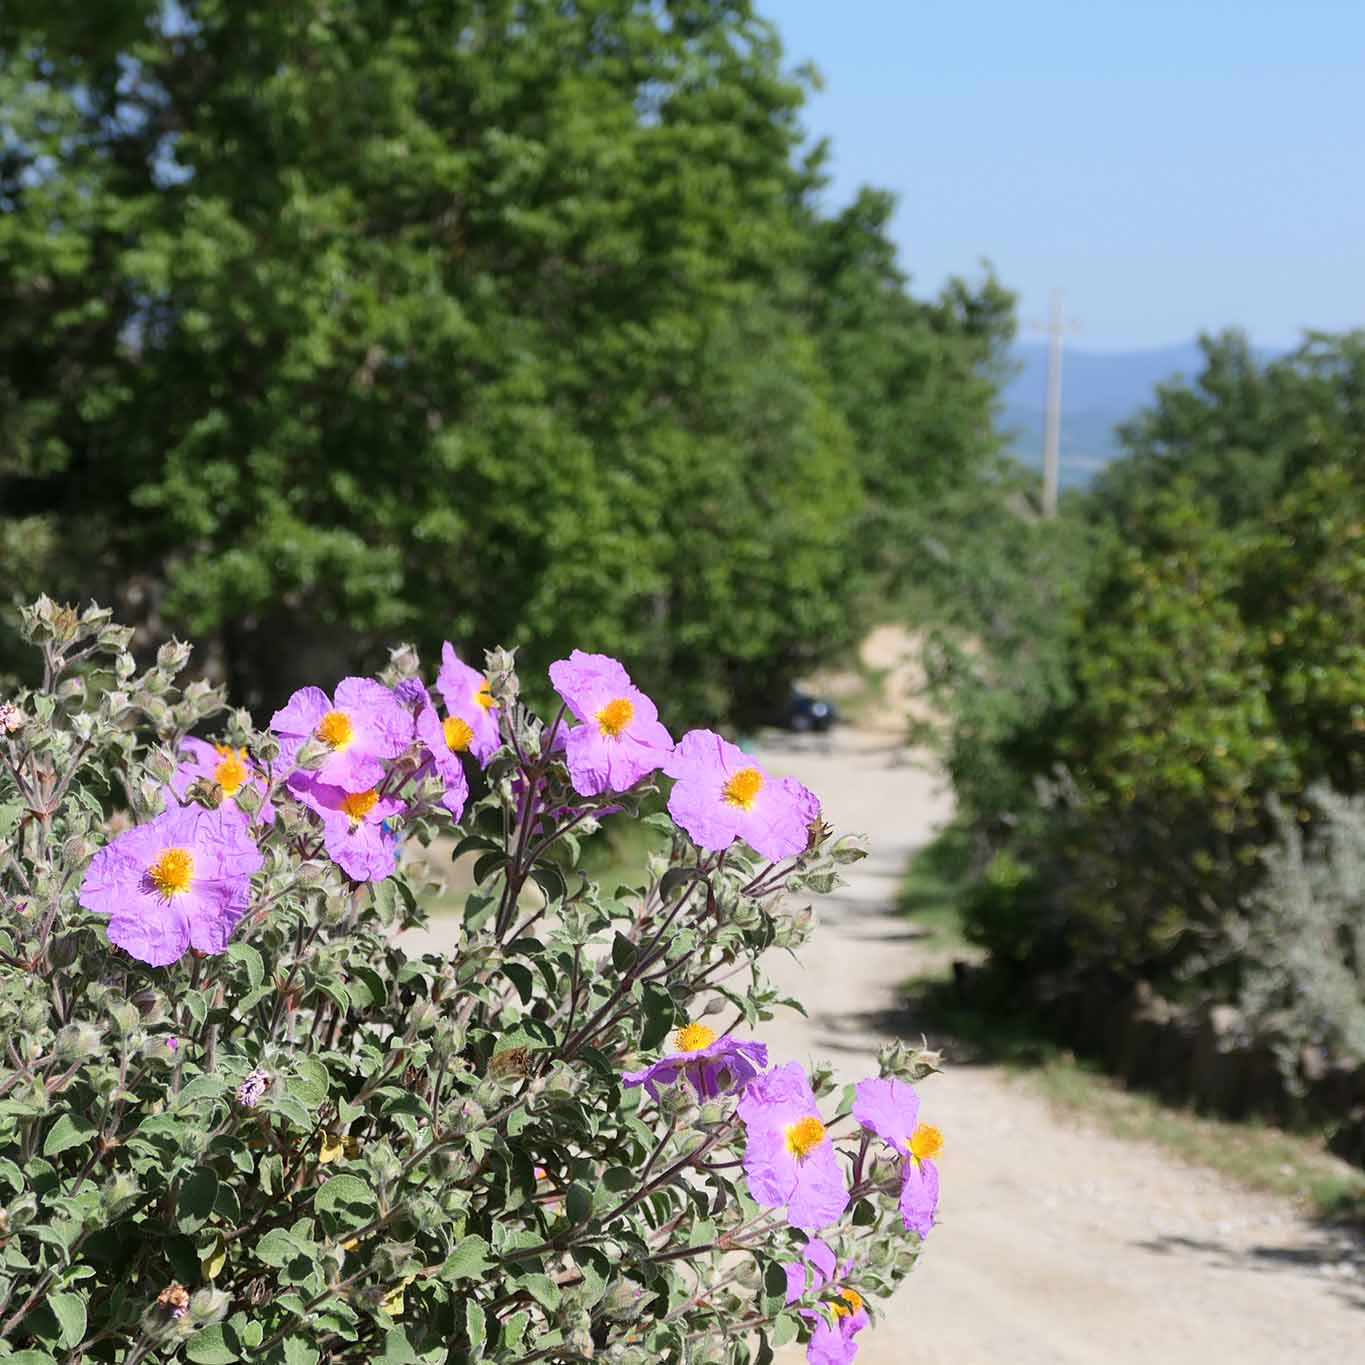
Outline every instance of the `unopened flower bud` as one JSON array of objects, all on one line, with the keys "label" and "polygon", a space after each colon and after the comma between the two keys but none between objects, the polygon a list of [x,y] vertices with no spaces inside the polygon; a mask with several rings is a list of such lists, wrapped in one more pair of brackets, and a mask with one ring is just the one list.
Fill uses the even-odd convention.
[{"label": "unopened flower bud", "polygon": [[263,795],[259,787],[251,782],[247,782],[239,787],[233,798],[240,809],[248,814],[254,814],[262,805]]},{"label": "unopened flower bud", "polygon": [[188,643],[172,639],[159,647],[156,662],[157,668],[172,673],[178,673],[186,666],[192,653],[192,646]]},{"label": "unopened flower bud", "polygon": [[49,961],[54,968],[64,969],[72,965],[78,956],[80,937],[75,932],[54,938],[49,946],[48,953]]},{"label": "unopened flower bud", "polygon": [[64,1026],[57,1035],[55,1049],[60,1062],[67,1065],[73,1062],[95,1056],[101,1049],[101,1036],[99,1030],[93,1025],[87,1022],[77,1022]]},{"label": "unopened flower bud", "polygon": [[940,1051],[926,1048],[915,1051],[908,1065],[909,1080],[919,1081],[932,1074],[941,1073],[943,1056]]},{"label": "unopened flower bud", "polygon": [[316,738],[310,738],[301,745],[295,754],[295,767],[302,769],[311,770],[320,767],[322,763],[333,751],[330,745]]},{"label": "unopened flower bud", "polygon": [[128,1172],[117,1172],[105,1181],[100,1192],[102,1220],[107,1224],[129,1207],[140,1196],[140,1187],[135,1177]]},{"label": "unopened flower bud", "polygon": [[198,777],[191,782],[185,793],[185,801],[197,804],[209,810],[217,809],[222,803],[225,795],[222,786],[214,779],[207,777]]},{"label": "unopened flower bud", "polygon": [[223,1291],[213,1288],[204,1288],[195,1292],[189,1301],[189,1318],[197,1329],[215,1324],[225,1318],[229,1303],[229,1296]]},{"label": "unopened flower bud", "polygon": [[623,1278],[615,1281],[610,1285],[601,1302],[603,1312],[606,1317],[621,1321],[635,1321],[641,1316],[646,1298],[645,1292],[642,1288],[631,1281]]}]

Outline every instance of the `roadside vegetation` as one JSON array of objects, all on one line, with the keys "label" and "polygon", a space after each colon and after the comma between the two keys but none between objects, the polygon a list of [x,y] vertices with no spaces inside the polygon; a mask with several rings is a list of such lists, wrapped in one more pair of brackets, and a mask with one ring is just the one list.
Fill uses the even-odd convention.
[{"label": "roadside vegetation", "polygon": [[925,849],[905,875],[901,903],[918,936],[917,957],[924,967],[905,987],[916,1029],[923,1029],[930,1047],[944,1051],[950,1063],[989,1062],[1006,1067],[1016,1079],[1068,1116],[1124,1139],[1151,1143],[1181,1161],[1218,1172],[1248,1188],[1289,1198],[1315,1216],[1365,1229],[1365,1174],[1327,1150],[1325,1130],[1292,1134],[1259,1120],[1234,1121],[1200,1113],[1127,1087],[1092,1060],[1077,1056],[1064,1040],[1048,1034],[1040,1014],[1026,1007],[1011,1009],[998,997],[964,994],[955,979],[954,963],[980,964],[986,953],[967,937],[964,900],[971,884],[969,843],[963,826],[951,826]]}]

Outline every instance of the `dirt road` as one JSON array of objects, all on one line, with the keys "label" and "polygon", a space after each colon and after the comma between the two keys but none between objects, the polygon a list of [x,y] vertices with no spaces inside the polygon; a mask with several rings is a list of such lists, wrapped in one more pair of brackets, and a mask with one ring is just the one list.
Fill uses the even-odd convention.
[{"label": "dirt road", "polygon": [[[1316,1227],[1280,1201],[1255,1195],[1172,1161],[1156,1150],[1062,1122],[1024,1084],[991,1067],[963,1067],[921,1085],[922,1117],[945,1131],[940,1218],[923,1257],[874,1330],[862,1334],[857,1365],[1304,1365],[1365,1365],[1365,1255],[1358,1246]],[[769,749],[762,760],[775,771],[796,775],[819,794],[835,827],[869,834],[873,855],[852,869],[851,885],[821,906],[819,928],[801,963],[775,957],[768,969],[812,1017],[786,1016],[764,1028],[776,1062],[829,1057],[847,1082],[874,1073],[877,1045],[898,1033],[914,1034],[917,1022],[898,1013],[898,986],[915,972],[914,933],[894,905],[906,861],[950,812],[941,784],[885,740],[845,730],[825,746]]]}]

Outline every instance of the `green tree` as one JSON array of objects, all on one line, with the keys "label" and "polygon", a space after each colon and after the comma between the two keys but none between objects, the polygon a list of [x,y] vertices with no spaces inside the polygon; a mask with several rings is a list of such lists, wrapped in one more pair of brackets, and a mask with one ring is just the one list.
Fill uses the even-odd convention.
[{"label": "green tree", "polygon": [[578,644],[622,653],[645,684],[695,720],[760,715],[798,669],[841,646],[858,624],[852,606],[866,585],[880,505],[964,474],[989,436],[990,386],[981,369],[1008,309],[1002,290],[955,285],[930,305],[912,302],[891,262],[884,209],[856,208],[828,230],[813,205],[820,159],[801,150],[802,81],[786,74],[777,37],[748,0],[346,0],[184,0],[174,5],[16,1],[0,21],[4,153],[0,161],[0,532],[18,592],[37,587],[110,599],[153,640],[173,629],[198,634],[238,698],[267,705],[300,681],[372,663],[385,637],[519,644],[533,667]]}]

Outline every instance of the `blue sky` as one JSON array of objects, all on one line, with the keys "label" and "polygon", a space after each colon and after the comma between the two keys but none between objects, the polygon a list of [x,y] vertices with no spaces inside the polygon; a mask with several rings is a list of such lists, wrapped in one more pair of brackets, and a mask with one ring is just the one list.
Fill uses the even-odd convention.
[{"label": "blue sky", "polygon": [[1262,346],[1292,345],[1306,326],[1332,330],[1365,325],[1365,2],[1359,0],[763,0],[758,4],[782,34],[789,64],[812,60],[826,82],[807,107],[808,130],[833,141],[831,205],[841,204],[864,182],[891,188],[901,196],[894,234],[917,291],[931,290],[950,274],[972,274],[983,256],[1020,296],[1021,335],[1046,312],[1049,290],[1060,286],[1079,329],[1070,343],[1085,349],[1127,349],[1187,341],[1199,331],[1238,323]]}]

